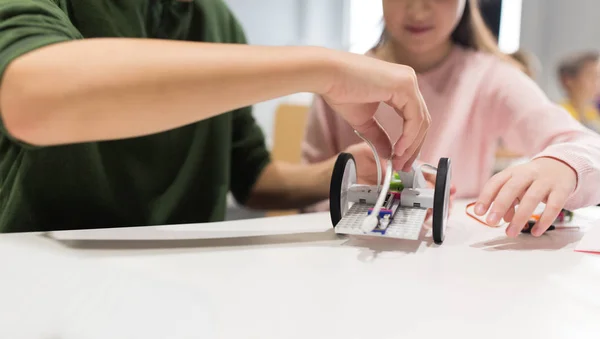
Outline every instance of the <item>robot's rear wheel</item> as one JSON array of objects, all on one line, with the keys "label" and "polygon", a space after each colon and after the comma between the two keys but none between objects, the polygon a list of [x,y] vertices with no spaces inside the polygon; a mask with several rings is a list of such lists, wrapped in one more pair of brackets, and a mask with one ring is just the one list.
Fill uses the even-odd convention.
[{"label": "robot's rear wheel", "polygon": [[451,171],[451,161],[447,158],[441,158],[438,163],[434,196],[432,222],[432,227],[433,239],[436,244],[442,244],[445,237],[445,233],[449,212],[450,191]]}]

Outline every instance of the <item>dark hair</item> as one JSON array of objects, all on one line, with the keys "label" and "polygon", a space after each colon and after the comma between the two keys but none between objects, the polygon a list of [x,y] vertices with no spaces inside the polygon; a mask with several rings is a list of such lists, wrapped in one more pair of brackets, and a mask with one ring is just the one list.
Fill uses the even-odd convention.
[{"label": "dark hair", "polygon": [[485,22],[482,16],[478,1],[467,0],[463,14],[457,26],[451,36],[455,43],[464,47],[496,54],[504,54],[500,52],[496,39]]},{"label": "dark hair", "polygon": [[600,54],[596,51],[586,51],[569,55],[562,60],[559,64],[558,69],[558,75],[562,82],[567,78],[572,78],[578,76],[584,66],[589,63],[597,63],[600,59]]},{"label": "dark hair", "polygon": [[[452,41],[456,44],[466,48],[493,54],[520,67],[516,61],[506,54],[501,52],[498,46],[497,40],[485,22],[481,13],[478,0],[467,0],[463,14],[451,36]],[[387,37],[385,28],[379,41],[375,48],[380,47],[385,41]]]}]

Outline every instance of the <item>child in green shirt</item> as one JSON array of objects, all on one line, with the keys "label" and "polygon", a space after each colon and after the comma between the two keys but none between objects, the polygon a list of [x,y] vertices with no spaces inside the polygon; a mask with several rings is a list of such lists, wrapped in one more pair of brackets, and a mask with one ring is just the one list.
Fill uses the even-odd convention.
[{"label": "child in green shirt", "polygon": [[[223,220],[227,194],[230,190],[240,203],[254,208],[299,208],[327,197],[333,159],[315,165],[292,165],[272,161],[266,148],[263,135],[252,116],[250,104],[298,92],[313,92],[324,96],[350,124],[369,138],[386,157],[394,152],[395,169],[409,168],[419,151],[431,119],[417,87],[414,71],[408,67],[390,64],[362,56],[314,47],[266,47],[245,45],[245,37],[237,21],[222,1],[208,1],[0,0],[0,232],[15,232],[202,222]],[[405,132],[393,150],[385,133],[373,117],[378,103],[383,101],[395,107],[405,120]],[[368,147],[352,149],[358,162],[371,156]]]}]

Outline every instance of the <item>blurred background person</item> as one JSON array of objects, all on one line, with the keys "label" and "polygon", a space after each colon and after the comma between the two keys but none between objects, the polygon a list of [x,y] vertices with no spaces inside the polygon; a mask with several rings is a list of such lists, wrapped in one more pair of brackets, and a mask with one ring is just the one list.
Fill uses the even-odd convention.
[{"label": "blurred background person", "polygon": [[585,51],[568,55],[559,63],[558,70],[558,74],[559,80],[566,97],[561,104],[573,117],[587,127],[592,129],[597,132],[600,132],[600,113],[594,101],[598,91],[598,78],[599,74],[598,69],[600,54],[595,51]]},{"label": "blurred background person", "polygon": [[596,80],[596,90],[597,88],[595,102],[596,107],[600,112],[600,61],[598,64],[599,70],[598,72],[598,76]]}]

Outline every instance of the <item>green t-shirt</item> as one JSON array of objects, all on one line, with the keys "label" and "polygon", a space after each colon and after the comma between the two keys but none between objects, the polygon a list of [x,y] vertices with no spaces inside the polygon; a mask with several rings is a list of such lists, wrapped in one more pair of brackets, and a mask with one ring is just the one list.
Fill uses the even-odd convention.
[{"label": "green t-shirt", "polygon": [[[0,122],[0,232],[18,232],[205,222],[222,220],[225,215],[227,194],[230,190],[237,200],[244,203],[260,173],[270,160],[262,132],[252,117],[251,108],[247,107],[177,129],[149,136],[121,140],[39,148],[31,147],[13,138]],[[0,0],[0,82],[8,64],[19,56],[50,44],[83,38],[104,37],[155,38],[228,43],[245,43],[245,37],[236,19],[221,0],[196,0],[192,3],[164,0]]]}]

